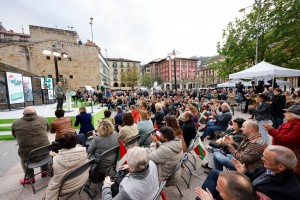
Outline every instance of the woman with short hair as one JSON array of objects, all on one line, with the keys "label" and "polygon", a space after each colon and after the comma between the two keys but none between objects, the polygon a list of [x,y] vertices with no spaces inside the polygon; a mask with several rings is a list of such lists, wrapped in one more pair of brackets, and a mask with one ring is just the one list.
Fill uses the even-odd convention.
[{"label": "woman with short hair", "polygon": [[139,134],[138,129],[138,128],[136,124],[134,123],[134,119],[132,113],[128,112],[126,113],[124,113],[122,118],[124,126],[123,127],[119,127],[119,133],[118,137],[119,141],[122,141],[126,147],[126,148],[130,148],[138,145],[138,143],[137,142],[133,144],[129,145],[125,144],[129,141],[129,139]]},{"label": "woman with short hair", "polygon": [[141,122],[140,120],[137,124],[137,125],[140,136],[141,136],[139,141],[140,145],[150,145],[151,141],[150,134],[153,130],[153,124],[149,116],[148,115],[147,111],[141,110],[140,111]]},{"label": "woman with short hair", "polygon": [[163,123],[162,123],[165,116],[165,112],[163,111],[161,103],[156,103],[155,106],[155,110],[156,110],[154,119],[156,124],[159,127],[157,128],[161,128],[163,125]]},{"label": "woman with short hair", "polygon": [[[53,176],[50,181],[47,188],[46,195],[46,199],[58,199],[58,193],[61,183],[61,181],[66,174],[81,165],[88,161],[86,152],[86,148],[82,147],[76,146],[77,141],[76,138],[76,132],[69,131],[60,135],[56,140],[59,144],[62,149],[57,153],[52,152],[51,154],[53,157]],[[69,193],[73,191],[79,190],[85,183],[88,179],[89,175],[88,169],[86,172],[72,179],[68,180],[67,184],[62,187],[61,193]]]},{"label": "woman with short hair", "polygon": [[[93,134],[94,136],[92,141],[88,148],[88,154],[90,159],[95,158],[95,161],[98,162],[100,157],[103,153],[105,151],[117,145],[118,145],[118,134],[114,129],[114,125],[109,120],[105,119],[98,123],[97,132],[94,131]],[[110,159],[116,159],[116,156],[115,156]]]},{"label": "woman with short hair", "polygon": [[149,159],[147,152],[144,148],[138,147],[133,147],[127,151],[127,161],[128,165],[123,165],[121,168],[122,170],[127,169],[129,170],[130,174],[126,175],[121,182],[119,186],[119,192],[113,199],[111,188],[112,183],[109,176],[105,178],[104,184],[102,188],[102,199],[105,200],[117,199],[120,200],[126,200],[137,199],[150,200],[154,199],[155,196],[159,189],[159,182],[158,177],[157,168],[154,162]]}]

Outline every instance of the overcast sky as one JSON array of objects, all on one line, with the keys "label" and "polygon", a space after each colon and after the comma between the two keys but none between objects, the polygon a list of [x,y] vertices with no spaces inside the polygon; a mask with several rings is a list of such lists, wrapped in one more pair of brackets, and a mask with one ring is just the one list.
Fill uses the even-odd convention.
[{"label": "overcast sky", "polygon": [[68,26],[73,26],[82,41],[86,42],[87,39],[91,39],[90,16],[94,18],[93,25],[94,41],[102,50],[103,56],[107,48],[108,57],[129,58],[127,59],[139,60],[144,64],[159,57],[163,58],[174,49],[181,53],[180,57],[203,56],[211,56],[217,54],[216,43],[222,39],[222,30],[226,28],[227,23],[234,20],[237,17],[241,18],[244,14],[238,12],[239,9],[253,4],[255,0],[6,0],[2,0],[0,11],[0,19],[7,30],[11,29],[17,32],[22,32],[21,23],[24,27],[25,33],[29,33],[29,29],[28,25],[33,25],[64,29],[68,29]]}]

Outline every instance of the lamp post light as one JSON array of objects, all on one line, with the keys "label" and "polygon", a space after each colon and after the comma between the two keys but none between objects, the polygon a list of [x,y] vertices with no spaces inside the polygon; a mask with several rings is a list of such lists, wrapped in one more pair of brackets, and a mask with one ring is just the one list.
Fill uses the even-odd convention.
[{"label": "lamp post light", "polygon": [[174,50],[173,51],[173,52],[169,54],[168,53],[167,60],[173,60],[174,68],[174,76],[175,88],[176,93],[177,91],[177,81],[176,66],[176,55],[180,53],[179,52]]},{"label": "lamp post light", "polygon": [[[255,64],[257,64],[258,60],[258,54],[259,40],[258,42],[259,29],[260,13],[262,3],[261,0],[255,0],[255,4],[257,5],[258,9],[257,17],[256,22],[256,30],[257,28],[256,37],[256,47],[255,60]],[[244,12],[247,8],[252,7],[254,6],[249,6],[245,8],[241,8],[239,11],[240,12]]]},{"label": "lamp post light", "polygon": [[91,29],[92,41],[93,43],[93,26],[92,28],[93,22],[92,23],[93,19],[91,16],[90,21],[89,25],[90,24],[91,25]]},{"label": "lamp post light", "polygon": [[63,56],[61,57],[67,58],[68,56],[67,54],[63,52],[61,53],[57,52],[60,50],[56,48],[54,44],[52,47],[52,50],[42,50],[43,54],[46,55],[53,55],[54,59],[55,68],[56,84],[59,82],[59,77],[58,62],[58,57],[59,57]]}]

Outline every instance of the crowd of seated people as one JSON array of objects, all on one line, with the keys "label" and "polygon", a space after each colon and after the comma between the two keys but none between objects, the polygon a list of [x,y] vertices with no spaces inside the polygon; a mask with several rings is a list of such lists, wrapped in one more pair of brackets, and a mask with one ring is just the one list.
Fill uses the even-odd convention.
[{"label": "crowd of seated people", "polygon": [[[117,114],[112,118],[110,109],[104,112],[104,118],[99,121],[95,131],[91,114],[86,112],[84,107],[80,107],[74,126],[80,126],[79,133],[74,132],[70,118],[64,116],[63,110],[54,111],[57,118],[51,125],[51,132],[56,133],[55,140],[61,145],[57,153],[52,153],[54,173],[47,190],[46,198],[51,197],[56,190],[64,174],[90,159],[95,159],[95,165],[104,151],[122,142],[127,150],[127,165],[120,168],[127,173],[119,186],[119,193],[112,195],[110,178],[104,178],[107,173],[99,174],[99,181],[105,181],[102,190],[103,199],[152,199],[158,189],[160,182],[167,181],[167,186],[177,184],[182,170],[180,169],[171,177],[175,165],[179,163],[193,139],[199,134],[203,140],[208,136],[213,140],[209,144],[213,149],[210,164],[203,163],[203,168],[210,169],[208,177],[201,188],[196,188],[196,193],[199,198],[234,199],[239,194],[236,190],[245,191],[253,198],[294,199],[299,188],[299,166],[300,152],[299,148],[300,118],[300,106],[296,103],[288,108],[282,105],[283,93],[278,89],[273,90],[269,88],[268,92],[257,95],[257,106],[252,108],[249,100],[249,105],[256,121],[237,118],[232,121],[233,112],[228,94],[232,91],[214,91],[209,95],[203,92],[193,92],[182,91],[177,95],[169,93],[157,96],[141,97],[137,98],[129,111],[124,111],[124,105],[116,104]],[[57,161],[67,156],[74,151],[74,155],[81,156],[70,168],[63,167],[67,162],[62,164]],[[285,182],[283,188],[291,193],[284,195],[283,190],[277,190],[270,188],[272,184],[265,186],[263,182],[265,179],[278,187],[278,180]],[[204,113],[206,118],[204,133],[199,132],[197,124],[201,124]],[[19,183],[27,183],[34,180],[34,175],[30,174]],[[92,131],[93,139],[86,149],[87,133]],[[13,131],[18,141],[22,139],[18,133],[17,122]],[[132,138],[139,135],[141,137],[135,143],[127,144]],[[32,119],[27,119],[28,111],[24,110],[24,124]],[[236,185],[235,179],[240,181],[241,185],[235,188],[228,185]],[[107,161],[117,160],[117,155],[112,155]],[[59,168],[66,168],[62,173],[58,176]],[[80,183],[87,180],[88,176],[86,173]],[[25,163],[28,152],[22,156]],[[73,141],[66,146],[64,140]],[[285,176],[289,178],[290,182],[282,180]],[[30,117],[35,117],[34,112],[30,112]],[[286,162],[281,154],[289,158]],[[144,191],[143,183],[149,187]],[[226,129],[232,122],[232,129]],[[275,110],[282,109],[281,113]],[[47,171],[43,166],[42,171]],[[269,124],[272,119],[273,125]],[[210,100],[206,99],[210,95]],[[237,111],[234,116],[238,116]],[[216,185],[219,189],[215,190]]]}]

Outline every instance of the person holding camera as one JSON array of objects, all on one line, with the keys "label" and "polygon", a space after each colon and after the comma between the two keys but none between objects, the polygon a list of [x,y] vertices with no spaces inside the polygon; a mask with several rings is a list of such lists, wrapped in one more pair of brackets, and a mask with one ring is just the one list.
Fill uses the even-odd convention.
[{"label": "person holding camera", "polygon": [[[68,131],[58,136],[57,141],[61,149],[58,153],[52,152],[50,154],[53,158],[53,176],[50,181],[47,188],[46,193],[46,199],[58,199],[58,193],[61,183],[61,181],[66,174],[84,163],[88,162],[88,160],[86,152],[86,148],[80,146],[76,146],[77,142],[76,131]],[[61,191],[62,194],[71,193],[69,192],[75,191],[81,188],[85,183],[88,179],[89,175],[88,169],[86,172],[69,180],[68,179],[68,184],[65,184]]]},{"label": "person holding camera", "polygon": [[112,192],[112,187],[113,183],[108,175],[103,182],[102,193],[102,200],[112,200],[110,199],[118,200],[128,200],[135,199],[152,200],[155,196],[159,189],[159,184],[157,168],[154,162],[150,160],[146,149],[139,147],[133,147],[127,151],[127,161],[128,165],[124,165],[119,169],[124,170],[128,169],[129,173],[123,179],[120,183],[119,187],[119,191],[117,195],[113,197]]},{"label": "person holding camera", "polygon": [[183,156],[182,145],[180,139],[176,137],[173,128],[165,126],[160,129],[160,142],[157,138],[155,134],[152,134],[151,137],[152,142],[149,149],[149,159],[153,161],[157,165],[159,177],[159,182],[167,180],[167,186],[176,185],[180,178],[181,171],[180,169],[171,177],[173,170],[177,163],[179,163]]}]

